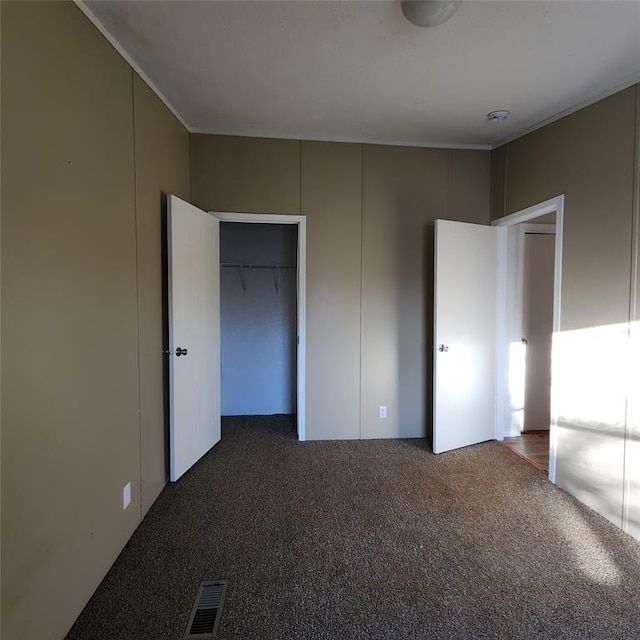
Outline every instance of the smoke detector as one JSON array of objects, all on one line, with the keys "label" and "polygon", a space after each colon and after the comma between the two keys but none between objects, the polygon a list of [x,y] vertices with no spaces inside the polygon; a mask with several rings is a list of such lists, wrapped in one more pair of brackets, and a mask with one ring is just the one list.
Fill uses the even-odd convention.
[{"label": "smoke detector", "polygon": [[498,110],[488,113],[487,116],[488,120],[495,123],[501,123],[509,117],[511,111],[505,110]]}]

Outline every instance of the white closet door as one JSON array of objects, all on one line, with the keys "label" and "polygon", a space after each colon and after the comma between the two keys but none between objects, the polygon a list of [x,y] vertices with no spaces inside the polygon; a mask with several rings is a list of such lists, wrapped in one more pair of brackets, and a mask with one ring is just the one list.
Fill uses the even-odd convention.
[{"label": "white closet door", "polygon": [[167,217],[170,378],[170,479],[174,482],[220,440],[220,327],[219,304],[219,221],[211,215],[174,196],[169,196]]}]

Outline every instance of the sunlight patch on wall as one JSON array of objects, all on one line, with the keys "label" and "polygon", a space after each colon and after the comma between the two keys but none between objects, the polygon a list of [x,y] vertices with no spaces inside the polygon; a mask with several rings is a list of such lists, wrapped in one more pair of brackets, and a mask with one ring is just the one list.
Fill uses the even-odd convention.
[{"label": "sunlight patch on wall", "polygon": [[619,324],[555,333],[553,345],[553,385],[558,389],[554,396],[555,406],[560,422],[577,426],[605,428],[617,430],[624,429],[626,420],[626,399],[630,368],[629,323]]},{"label": "sunlight patch on wall", "polygon": [[622,510],[627,398],[629,390],[630,354],[629,323],[620,323],[558,333],[554,335],[552,358],[552,415],[557,416],[557,426],[552,433],[552,445],[557,456],[555,482],[618,526],[622,526]]},{"label": "sunlight patch on wall", "polygon": [[512,342],[509,347],[508,381],[509,397],[509,404],[511,415],[511,427],[514,435],[518,435],[522,432],[524,421],[525,383],[526,361],[526,345],[521,341],[516,342]]}]

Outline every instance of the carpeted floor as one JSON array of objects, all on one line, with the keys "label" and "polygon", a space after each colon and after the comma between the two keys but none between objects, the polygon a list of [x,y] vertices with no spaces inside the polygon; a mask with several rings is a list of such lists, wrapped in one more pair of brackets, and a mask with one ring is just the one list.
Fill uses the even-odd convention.
[{"label": "carpeted floor", "polygon": [[317,640],[512,639],[640,639],[640,544],[548,482],[545,475],[496,442],[434,456],[422,440],[389,440],[298,443],[290,417],[225,420],[222,441],[176,484],[167,486],[67,636],[69,640],[179,640],[183,634],[200,580],[229,579],[229,587],[219,635],[224,640]]}]

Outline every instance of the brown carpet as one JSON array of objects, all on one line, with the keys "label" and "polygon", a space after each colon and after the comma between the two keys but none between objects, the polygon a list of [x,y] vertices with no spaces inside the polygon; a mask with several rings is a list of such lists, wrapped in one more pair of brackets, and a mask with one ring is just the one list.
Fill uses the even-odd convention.
[{"label": "brown carpet", "polygon": [[221,442],[176,484],[167,486],[68,635],[68,640],[180,640],[200,581],[210,579],[229,579],[229,588],[219,636],[223,640],[355,639],[380,640],[445,639],[640,639],[640,544],[548,482],[545,475],[497,443],[488,443],[435,457],[422,440],[297,442],[290,417],[226,419]]}]

